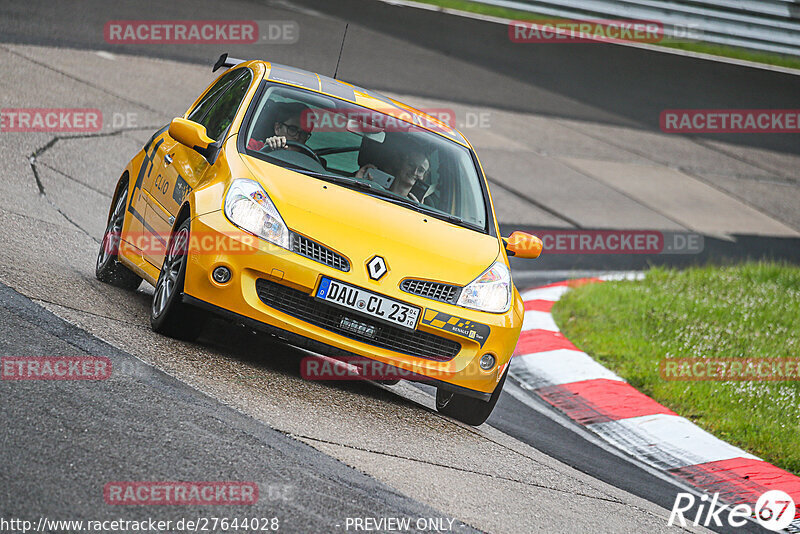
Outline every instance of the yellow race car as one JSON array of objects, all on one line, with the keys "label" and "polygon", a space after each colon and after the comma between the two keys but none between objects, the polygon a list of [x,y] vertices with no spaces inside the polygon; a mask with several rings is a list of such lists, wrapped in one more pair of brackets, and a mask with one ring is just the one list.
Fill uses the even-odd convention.
[{"label": "yellow race car", "polygon": [[240,61],[222,55],[213,69],[227,68],[184,114],[154,134],[126,168],[117,183],[95,271],[99,280],[135,290],[143,279],[155,286],[150,322],[155,331],[181,339],[197,338],[210,312],[267,331],[288,342],[336,359],[359,358],[437,385],[437,410],[476,426],[488,418],[501,391],[523,322],[524,306],[511,278],[508,256],[538,257],[542,241],[517,231],[507,240],[500,236],[486,179],[474,150],[462,134],[436,118],[381,95],[332,78],[266,61]]}]

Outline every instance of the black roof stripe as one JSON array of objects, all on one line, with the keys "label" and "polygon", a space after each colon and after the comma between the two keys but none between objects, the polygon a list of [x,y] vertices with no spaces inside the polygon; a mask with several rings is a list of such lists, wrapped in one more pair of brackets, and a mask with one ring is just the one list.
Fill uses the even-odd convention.
[{"label": "black roof stripe", "polygon": [[320,79],[316,74],[306,71],[297,70],[288,68],[281,65],[272,64],[269,75],[269,79],[280,82],[287,83],[315,90],[320,90]]},{"label": "black roof stripe", "polygon": [[[355,102],[355,92],[357,91],[366,95],[371,98],[385,103],[395,109],[409,112],[406,108],[398,105],[385,95],[356,86],[345,83],[330,77],[304,70],[276,63],[268,63],[270,68],[269,75],[270,80],[296,85],[336,96],[343,99]],[[462,144],[467,144],[466,140],[457,130],[450,131],[436,127],[435,132]],[[413,116],[413,123],[419,125],[425,125],[426,121],[418,117],[414,111],[409,111]]]},{"label": "black roof stripe", "polygon": [[353,87],[344,83],[334,80],[328,79],[325,77],[320,77],[321,83],[321,91],[328,94],[350,101],[355,101],[355,91]]}]

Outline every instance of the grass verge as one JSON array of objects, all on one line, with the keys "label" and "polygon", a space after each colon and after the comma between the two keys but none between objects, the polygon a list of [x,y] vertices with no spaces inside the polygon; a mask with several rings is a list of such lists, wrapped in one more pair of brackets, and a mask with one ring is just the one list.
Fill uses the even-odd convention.
[{"label": "grass verge", "polygon": [[[693,42],[656,43],[657,46],[713,55],[727,58],[751,61],[757,63],[795,69],[800,69],[800,58],[796,57],[766,52],[754,51],[742,48],[697,41]],[[551,20],[559,17],[542,15],[531,12],[500,7],[469,0],[413,0],[418,2],[444,8],[484,15],[515,20]]]},{"label": "grass verge", "polygon": [[585,285],[569,292],[553,306],[554,319],[564,333],[576,346],[624,378],[633,386],[718,437],[800,476],[800,381],[768,382],[742,381],[665,381],[659,373],[662,358],[797,358],[800,354],[800,268],[784,264],[759,262],[727,267],[706,267],[677,270],[653,268],[642,281],[622,281]]}]

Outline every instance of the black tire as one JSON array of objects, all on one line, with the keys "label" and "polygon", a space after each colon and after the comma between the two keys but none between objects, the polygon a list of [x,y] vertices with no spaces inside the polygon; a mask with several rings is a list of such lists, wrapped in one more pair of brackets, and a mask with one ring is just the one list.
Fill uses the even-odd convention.
[{"label": "black tire", "polygon": [[97,259],[95,273],[98,280],[128,290],[136,290],[143,279],[118,261],[119,244],[127,206],[127,198],[128,186],[125,182],[112,202],[113,210],[109,218],[106,230],[103,237]]},{"label": "black tire", "polygon": [[498,400],[504,385],[508,373],[509,365],[491,396],[489,402],[485,401],[443,389],[438,386],[436,397],[436,407],[439,412],[472,426],[478,426],[484,423],[488,418],[492,412]]},{"label": "black tire", "polygon": [[205,325],[208,316],[198,308],[186,305],[182,301],[184,282],[186,273],[190,226],[190,220],[187,219],[172,233],[168,249],[156,285],[150,311],[150,320],[152,329],[161,334],[178,339],[189,341],[197,340]]}]

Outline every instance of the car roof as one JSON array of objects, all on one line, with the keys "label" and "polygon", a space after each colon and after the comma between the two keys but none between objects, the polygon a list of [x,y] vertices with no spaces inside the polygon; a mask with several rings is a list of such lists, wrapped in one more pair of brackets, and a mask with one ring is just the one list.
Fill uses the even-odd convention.
[{"label": "car roof", "polygon": [[[377,112],[383,113],[441,135],[467,147],[471,148],[469,142],[460,132],[438,118],[374,91],[316,73],[298,68],[261,60],[251,60],[236,66],[246,66],[253,63],[261,63],[266,69],[265,78],[273,81],[303,88],[348,101]],[[449,115],[454,117],[454,112],[447,110],[441,110]]]}]

